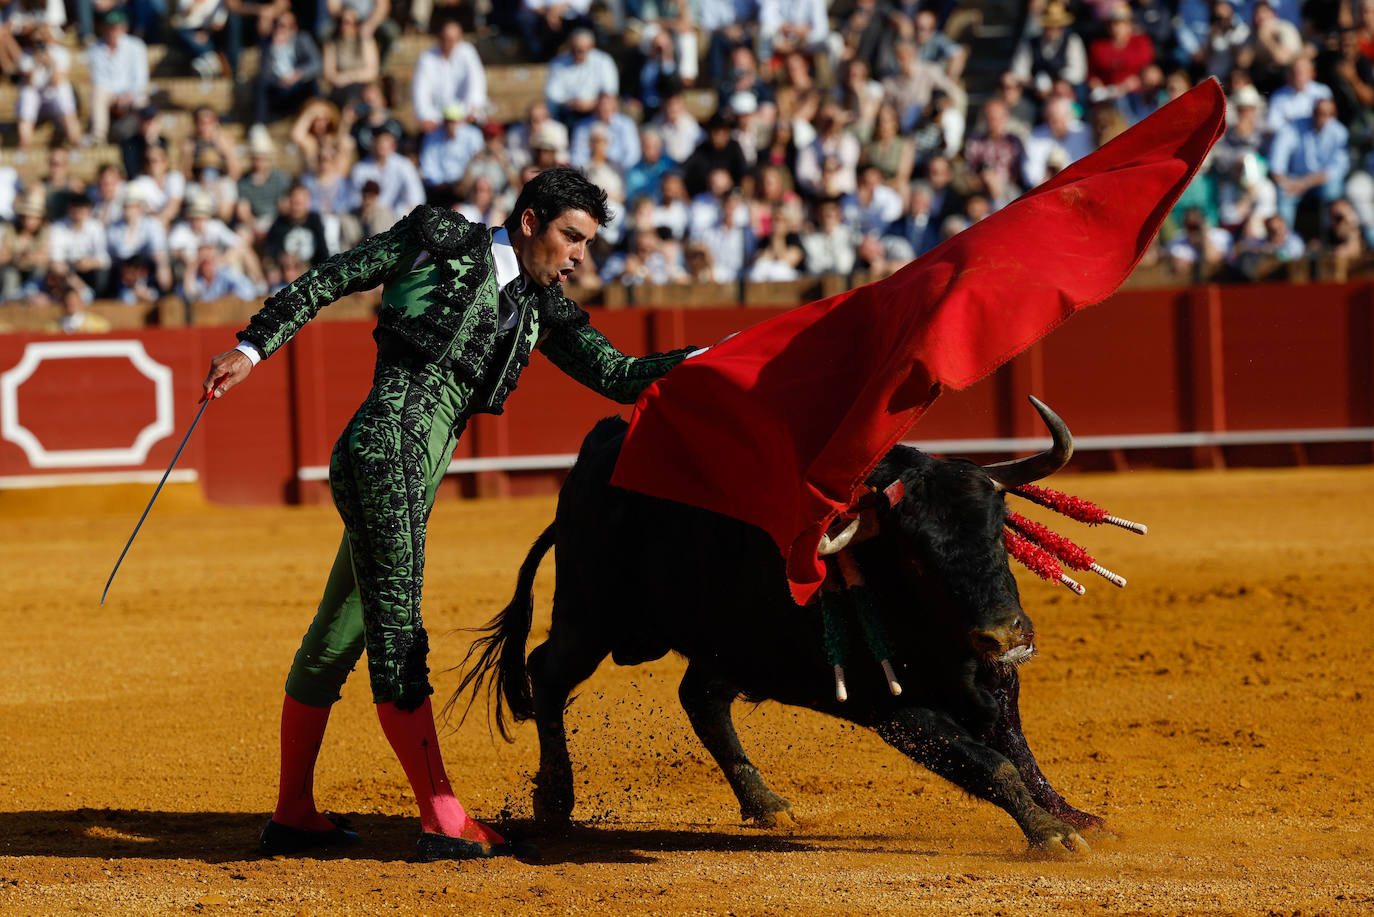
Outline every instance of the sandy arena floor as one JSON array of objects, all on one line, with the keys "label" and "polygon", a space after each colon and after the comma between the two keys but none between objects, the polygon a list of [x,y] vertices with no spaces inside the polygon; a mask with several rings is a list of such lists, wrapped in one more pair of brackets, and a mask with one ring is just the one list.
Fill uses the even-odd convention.
[{"label": "sandy arena floor", "polygon": [[[99,590],[150,489],[66,493],[62,514],[48,497],[0,493],[0,634],[0,913],[109,913],[436,914],[857,914],[1374,914],[1374,795],[1367,772],[1374,679],[1370,675],[1374,468],[1062,477],[1055,483],[1152,526],[1148,538],[1056,522],[1132,581],[1124,592],[1094,578],[1086,598],[1025,577],[1022,594],[1039,633],[1041,655],[1023,670],[1022,708],[1028,738],[1053,782],[1072,801],[1107,818],[1121,837],[1077,858],[1032,857],[1012,820],[913,765],[873,736],[812,713],[771,704],[736,708],[743,740],[767,778],[794,803],[801,824],[779,832],[740,827],[733,798],[675,702],[682,663],[672,658],[632,670],[603,666],[568,714],[580,797],[571,835],[542,839],[539,861],[423,865],[412,860],[418,825],[403,777],[378,728],[361,671],[335,711],[316,782],[321,805],[353,815],[367,842],[349,858],[259,859],[251,851],[275,793],[277,724],[284,673],[328,570],[341,528],[331,509],[241,510],[205,507],[188,491],[164,493],[101,610]],[[433,514],[426,611],[436,671],[456,663],[467,644],[456,628],[482,622],[505,603],[524,550],[552,515],[552,498],[442,503]],[[472,721],[443,747],[459,795],[479,816],[529,827],[529,781],[537,756],[532,726],[506,747]],[[546,625],[552,578],[546,563],[537,588],[536,640]]]}]

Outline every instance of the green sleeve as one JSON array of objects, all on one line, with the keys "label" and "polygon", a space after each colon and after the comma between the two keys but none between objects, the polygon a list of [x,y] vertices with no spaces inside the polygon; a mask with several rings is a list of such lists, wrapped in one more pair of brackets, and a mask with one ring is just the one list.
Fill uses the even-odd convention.
[{"label": "green sleeve", "polygon": [[540,345],[540,350],[560,369],[578,382],[606,397],[623,404],[632,404],[643,390],[683,360],[694,348],[690,347],[636,358],[621,353],[603,335],[590,325],[584,323],[579,326],[563,325],[552,330]]},{"label": "green sleeve", "polygon": [[237,336],[239,340],[251,343],[267,358],[289,340],[324,307],[350,294],[375,288],[409,266],[421,249],[406,217],[399,221],[390,229],[364,241],[350,250],[333,255],[267,299],[263,307]]}]

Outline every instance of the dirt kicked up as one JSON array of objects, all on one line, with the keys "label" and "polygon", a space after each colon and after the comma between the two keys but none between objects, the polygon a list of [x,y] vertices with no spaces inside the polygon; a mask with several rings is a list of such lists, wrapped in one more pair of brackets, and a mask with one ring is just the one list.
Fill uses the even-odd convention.
[{"label": "dirt kicked up", "polygon": [[[459,795],[478,816],[520,828],[541,848],[537,861],[421,865],[413,859],[418,824],[401,770],[383,741],[360,670],[349,683],[325,741],[315,790],[323,807],[351,814],[366,843],[343,857],[261,860],[252,849],[275,795],[277,725],[284,674],[329,568],[341,528],[331,508],[244,510],[204,507],[187,491],[164,494],[101,608],[100,588],[149,491],[68,491],[56,497],[0,493],[0,913],[585,914],[1374,914],[1374,791],[1370,783],[1371,646],[1374,468],[1059,477],[1052,483],[1152,526],[1148,538],[1052,520],[1132,581],[1124,592],[1097,580],[1083,599],[1024,575],[1021,593],[1039,633],[1040,655],[1022,669],[1025,731],[1052,782],[1075,804],[1106,817],[1119,836],[1078,857],[1032,856],[1012,819],[910,763],[871,734],[815,714],[771,704],[735,707],[743,741],[770,783],[794,803],[799,823],[770,831],[740,826],[733,797],[675,702],[680,659],[625,670],[606,663],[573,703],[568,719],[579,797],[572,832],[550,838],[530,822],[529,782],[538,751],[528,724],[512,747],[492,741],[479,717],[445,739],[444,752]],[[524,550],[552,516],[553,499],[440,503],[432,519],[425,609],[439,699],[446,698],[467,639],[454,629],[483,622],[507,601]],[[537,581],[535,645],[547,625],[552,564]]]}]

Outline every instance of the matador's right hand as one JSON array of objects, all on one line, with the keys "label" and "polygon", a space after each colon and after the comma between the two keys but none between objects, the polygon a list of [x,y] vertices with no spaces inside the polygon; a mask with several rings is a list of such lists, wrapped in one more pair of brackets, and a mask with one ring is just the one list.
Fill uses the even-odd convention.
[{"label": "matador's right hand", "polygon": [[230,389],[247,378],[253,367],[251,359],[240,350],[235,349],[219,354],[212,359],[209,372],[203,384],[206,398],[220,398]]}]

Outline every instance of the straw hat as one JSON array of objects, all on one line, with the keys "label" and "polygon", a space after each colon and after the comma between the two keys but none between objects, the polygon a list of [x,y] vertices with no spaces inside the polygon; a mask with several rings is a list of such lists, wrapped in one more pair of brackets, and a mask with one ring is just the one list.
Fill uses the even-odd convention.
[{"label": "straw hat", "polygon": [[1051,0],[1041,18],[1042,26],[1048,28],[1070,26],[1074,21],[1074,17],[1068,12],[1064,3],[1059,0]]}]

